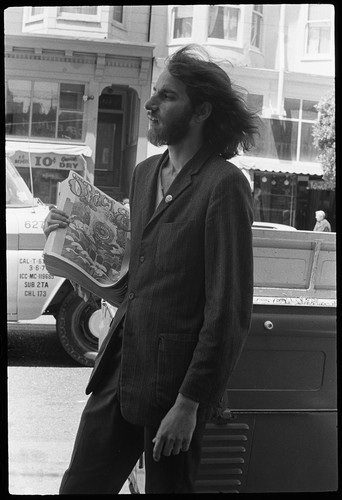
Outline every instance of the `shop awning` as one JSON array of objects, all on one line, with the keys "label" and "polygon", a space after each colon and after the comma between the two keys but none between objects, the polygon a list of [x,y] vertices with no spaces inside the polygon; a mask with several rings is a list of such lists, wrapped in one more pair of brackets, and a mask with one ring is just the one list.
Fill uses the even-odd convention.
[{"label": "shop awning", "polygon": [[230,161],[242,169],[253,170],[257,170],[269,172],[280,173],[297,174],[301,175],[322,176],[323,174],[321,163],[289,161],[267,158],[243,156],[237,156]]},{"label": "shop awning", "polygon": [[48,170],[72,170],[83,171],[89,179],[93,180],[92,174],[90,174],[89,166],[92,165],[91,148],[85,145],[68,144],[49,142],[50,143],[38,142],[16,141],[6,140],[5,148],[6,156],[10,157],[11,161],[16,168],[23,167],[35,169],[40,168]]},{"label": "shop awning", "polygon": [[27,153],[34,153],[39,154],[54,153],[60,155],[81,155],[89,157],[91,156],[92,152],[90,147],[85,145],[78,145],[67,143],[68,144],[50,142],[48,143],[37,142],[17,141],[6,140],[6,146],[5,144],[6,154],[11,155],[17,151],[21,151]]}]

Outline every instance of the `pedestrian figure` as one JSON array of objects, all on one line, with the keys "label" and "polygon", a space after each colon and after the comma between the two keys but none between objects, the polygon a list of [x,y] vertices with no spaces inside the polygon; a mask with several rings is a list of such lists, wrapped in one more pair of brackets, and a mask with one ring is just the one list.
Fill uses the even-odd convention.
[{"label": "pedestrian figure", "polygon": [[330,224],[326,218],[325,219],[326,215],[323,210],[319,210],[315,212],[316,222],[313,231],[326,232],[331,232],[331,228]]},{"label": "pedestrian figure", "polygon": [[[90,395],[82,416],[70,464],[63,477],[59,494],[117,494],[141,455],[145,453],[146,493],[193,493],[201,456],[201,445],[206,422],[219,409],[230,376],[243,348],[250,326],[253,297],[253,265],[252,238],[253,206],[250,185],[242,172],[227,160],[252,144],[257,127],[256,116],[247,109],[243,96],[231,83],[227,74],[198,47],[186,46],[170,57],[145,106],[149,121],[148,140],[156,146],[167,145],[168,149],[163,154],[150,157],[136,166],[131,183],[130,204],[132,239],[127,293],[115,316],[97,355],[86,393]],[[45,221],[45,234],[68,223],[65,213],[53,208]]]}]

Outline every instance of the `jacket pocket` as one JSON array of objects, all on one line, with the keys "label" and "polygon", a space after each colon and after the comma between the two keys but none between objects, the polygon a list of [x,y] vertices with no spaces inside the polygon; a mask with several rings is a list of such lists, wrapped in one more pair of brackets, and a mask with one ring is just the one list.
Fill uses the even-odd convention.
[{"label": "jacket pocket", "polygon": [[167,334],[160,334],[159,338],[158,357],[157,375],[156,382],[156,393],[157,403],[163,408],[168,409],[173,405],[177,397],[180,388],[192,358],[198,339],[198,334],[179,333],[171,334]]},{"label": "jacket pocket", "polygon": [[186,222],[170,223],[165,223],[161,224],[158,236],[155,264],[160,271],[177,273],[178,272],[184,272],[194,268],[196,265],[196,246],[198,242],[195,237],[196,233],[194,224],[191,224],[191,220]]}]

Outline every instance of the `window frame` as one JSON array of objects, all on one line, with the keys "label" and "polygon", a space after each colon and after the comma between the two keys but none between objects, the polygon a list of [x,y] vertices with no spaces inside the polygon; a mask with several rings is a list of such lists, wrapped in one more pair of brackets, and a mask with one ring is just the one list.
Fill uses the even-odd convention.
[{"label": "window frame", "polygon": [[[123,26],[124,25],[125,17],[125,5],[119,6],[114,5],[113,7],[112,14],[111,18],[112,22],[119,26]],[[115,7],[122,7],[122,21],[119,21],[115,19],[114,18]]]},{"label": "window frame", "polygon": [[[246,99],[246,103],[248,107],[252,112],[257,113],[258,116],[262,117],[262,112],[263,114],[265,95],[263,94],[258,94],[254,92],[247,92],[245,99]],[[250,102],[255,98],[261,98],[262,104],[260,111],[255,108],[254,110],[252,103]]]},{"label": "window frame", "polygon": [[[242,48],[243,44],[244,23],[245,15],[245,4],[216,4],[214,5],[208,5],[207,16],[208,23],[207,28],[207,34],[206,39],[208,44],[221,45],[234,47],[238,48]],[[218,7],[239,9],[240,15],[238,22],[237,33],[237,40],[229,40],[222,38],[210,37],[209,33],[210,11],[210,7]]]},{"label": "window frame", "polygon": [[[54,136],[41,136],[32,134],[32,119],[33,113],[34,91],[34,84],[43,82],[53,84],[57,83],[53,80],[38,80],[19,78],[13,77],[15,78],[7,78],[5,82],[5,103],[6,105],[7,95],[8,81],[27,81],[31,83],[30,92],[30,106],[28,126],[28,134],[18,135],[20,134],[13,134],[6,132],[6,138],[10,139],[23,138],[45,141],[49,140],[58,141],[65,141],[77,143],[84,142],[86,133],[85,127],[86,119],[86,108],[84,105],[81,111],[70,109],[61,109],[60,104],[61,84],[72,85],[83,85],[85,93],[86,91],[86,84],[72,81],[58,81],[58,97],[56,111],[55,132]],[[59,137],[59,121],[61,112],[71,113],[80,115],[82,118],[82,130],[81,137],[76,139],[67,139],[64,137]],[[7,124],[5,115],[5,129],[6,131]]]},{"label": "window frame", "polygon": [[[264,40],[263,33],[263,27],[264,19],[263,4],[253,4],[252,13],[251,25],[250,38],[250,45],[251,49],[262,52],[263,38]],[[253,44],[252,41],[252,31],[255,25],[258,26],[258,23],[253,22],[257,17],[260,21],[260,31],[259,35],[260,39],[260,45],[258,46]],[[255,9],[256,5],[261,7],[261,12]]]},{"label": "window frame", "polygon": [[[101,20],[101,6],[96,6],[97,11],[96,14],[77,13],[67,12],[63,12],[60,10],[64,7],[69,7],[67,6],[58,6],[57,8],[57,12],[56,17],[57,21],[62,20],[67,20],[87,22],[100,22]],[[77,6],[72,6],[75,7]]]},{"label": "window frame", "polygon": [[30,6],[26,6],[24,7],[23,8],[23,28],[27,25],[31,25],[32,23],[36,23],[42,21],[43,21],[45,12],[45,7],[42,7],[43,11],[39,14],[32,14],[32,7]]},{"label": "window frame", "polygon": [[110,22],[112,28],[121,30],[126,31],[127,31],[127,11],[126,7],[128,6],[123,5],[122,18],[122,22],[120,22],[114,19],[113,14],[114,16],[114,9],[111,11]]},{"label": "window frame", "polygon": [[[304,101],[308,101],[317,104],[319,102],[312,99],[305,99],[297,97],[288,96],[283,99],[293,99],[299,101],[298,117],[290,118],[284,116],[279,122],[291,122],[297,124],[296,141],[294,150],[295,154],[295,157],[290,159],[286,158],[280,158],[277,156],[265,156],[262,150],[256,156],[255,151],[245,152],[246,156],[253,156],[270,158],[274,159],[278,159],[282,161],[310,162],[314,163],[318,162],[317,158],[313,159],[301,159],[302,133],[303,124],[308,124],[313,125],[316,121],[318,117],[318,111],[315,119],[303,118]],[[275,118],[261,115],[262,120],[266,123],[266,119],[270,125],[271,124],[271,120],[275,120]],[[274,141],[274,147],[276,144]]]},{"label": "window frame", "polygon": [[[304,60],[324,60],[333,58],[334,48],[334,14],[333,5],[325,4],[327,8],[330,7],[330,13],[329,17],[323,19],[315,20],[309,20],[309,9],[311,4],[307,4],[306,7],[304,25],[303,57]],[[323,23],[330,23],[330,38],[329,51],[322,53],[308,53],[308,45],[309,27],[313,24],[320,25]],[[317,5],[316,3],[311,5]]]},{"label": "window frame", "polygon": [[194,5],[190,5],[191,8],[192,6],[192,15],[191,36],[189,37],[174,37],[173,35],[174,31],[175,17],[175,9],[180,7],[184,7],[185,5],[180,4],[178,5],[173,5],[169,6],[169,14],[170,18],[169,29],[170,29],[169,38],[170,43],[179,43],[180,41],[185,44],[193,40],[194,38],[194,14],[195,12]]},{"label": "window frame", "polygon": [[[44,14],[44,7],[40,6],[36,7],[30,6],[29,9],[29,17],[33,18],[42,17]],[[35,8],[42,9],[40,10],[42,11],[35,14],[33,12],[34,7]]]}]

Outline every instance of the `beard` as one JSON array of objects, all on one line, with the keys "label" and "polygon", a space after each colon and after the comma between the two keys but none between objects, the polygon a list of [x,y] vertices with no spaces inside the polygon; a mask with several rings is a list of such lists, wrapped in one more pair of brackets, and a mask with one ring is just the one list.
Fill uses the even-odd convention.
[{"label": "beard", "polygon": [[184,109],[181,113],[169,120],[166,119],[166,124],[164,121],[164,124],[149,128],[147,135],[147,137],[150,143],[158,147],[166,145],[174,145],[176,144],[185,138],[189,131],[191,118],[193,117],[193,111],[190,106]]}]

